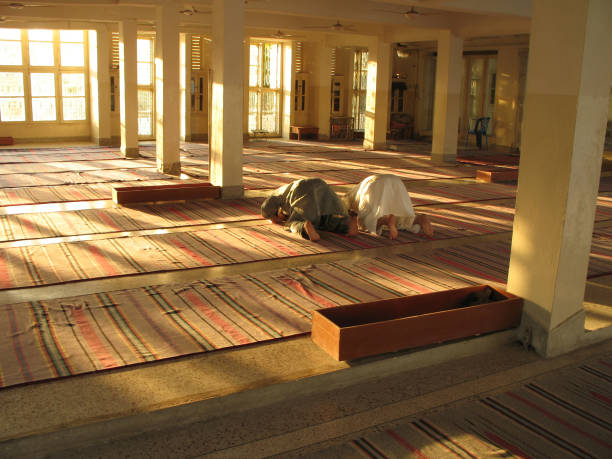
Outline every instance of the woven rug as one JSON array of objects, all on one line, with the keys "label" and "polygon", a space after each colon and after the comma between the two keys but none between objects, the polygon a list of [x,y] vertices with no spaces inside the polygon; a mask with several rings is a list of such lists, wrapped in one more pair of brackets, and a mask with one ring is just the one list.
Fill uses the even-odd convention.
[{"label": "woven rug", "polygon": [[[0,253],[0,289],[53,284],[86,279],[204,267],[298,256],[355,250],[422,242],[427,237],[402,231],[396,240],[360,233],[356,238],[327,232],[317,244],[301,238],[286,231],[280,226],[263,220],[258,224],[251,226],[169,233],[130,237],[117,237],[85,241],[56,243],[5,248]],[[477,207],[460,205],[440,209],[422,208],[430,216],[435,230],[434,240],[512,231],[513,205],[483,204]],[[610,209],[604,209],[607,216],[598,211],[598,218],[610,219]]]},{"label": "woven rug", "polygon": [[19,164],[54,162],[95,161],[120,159],[124,156],[118,151],[107,150],[109,151],[97,151],[78,153],[61,152],[55,153],[40,152],[34,153],[16,153],[12,152],[8,154],[3,151],[0,154],[0,164],[21,163]]},{"label": "woven rug", "polygon": [[143,169],[155,167],[155,163],[149,160],[138,160],[110,159],[107,160],[69,161],[58,162],[58,161],[39,162],[23,163],[10,163],[2,162],[0,169],[0,176],[11,174],[43,174],[73,172],[79,172],[105,170],[112,169]]},{"label": "woven rug", "polygon": [[599,458],[610,457],[612,450],[612,357],[596,359],[576,367],[568,367],[536,378],[516,389],[466,402],[433,413],[396,422],[393,427],[376,429],[351,441],[301,457],[334,458],[402,458],[409,457],[432,458],[483,457],[558,458],[564,457]]},{"label": "woven rug", "polygon": [[136,170],[115,169],[105,170],[97,170],[78,172],[60,172],[42,173],[24,174],[20,173],[0,175],[0,188],[10,188],[54,185],[96,183],[103,182],[117,182],[143,180],[166,179],[172,178],[156,171],[155,167],[149,167]]},{"label": "woven rug", "polygon": [[518,166],[520,157],[519,155],[499,154],[476,154],[472,153],[470,154],[458,152],[457,159],[458,162],[466,164],[471,164],[481,166],[498,166],[502,165],[507,166]]},{"label": "woven rug", "polygon": [[116,207],[83,210],[0,215],[0,241],[8,241],[77,235],[97,234],[111,232],[135,231],[149,229],[162,229],[256,219],[261,219],[260,208],[263,197],[237,200],[200,200],[181,203],[172,203],[153,205],[141,205],[130,207]]},{"label": "woven rug", "polygon": [[[166,228],[261,218],[259,208],[263,198],[251,198],[239,200],[203,200],[180,203],[66,211],[0,215],[0,241],[7,241],[87,234],[95,234],[118,231],[131,231],[147,229]],[[471,183],[433,186],[410,192],[414,206],[438,203],[453,203],[482,201],[514,197],[515,187],[499,184]],[[46,189],[28,188],[42,200],[54,200],[57,195],[44,195]],[[77,197],[93,199],[101,194],[88,196],[79,194],[79,190],[73,190],[72,200]],[[62,187],[54,187],[51,191],[58,191]]]},{"label": "woven rug", "polygon": [[[2,387],[102,370],[270,340],[309,332],[312,311],[319,308],[378,300],[485,283],[501,286],[505,284],[510,243],[496,242],[449,249],[439,249],[423,256],[400,256],[328,263],[174,285],[154,286],[61,299],[0,306],[0,383]],[[612,262],[608,261],[607,270],[612,269]]]},{"label": "woven rug", "polygon": [[[12,188],[0,189],[0,202],[2,206],[24,205],[48,203],[97,200],[106,200],[111,199],[112,195],[113,182],[107,182],[105,183],[98,183],[74,185],[42,186],[26,186],[18,188]],[[132,182],[128,181],[122,183],[123,186],[135,185],[152,185],[177,184],[176,179],[168,179],[164,180],[145,180]]]},{"label": "woven rug", "polygon": [[392,173],[400,177],[404,180],[421,180],[467,178],[471,178],[475,177],[476,169],[463,167],[425,167],[414,169],[377,169],[367,168],[347,170],[310,171],[290,172],[271,174],[252,174],[243,176],[243,181],[245,189],[266,189],[275,188],[291,182],[300,178],[321,178],[331,185],[337,185],[356,184],[374,173]]}]

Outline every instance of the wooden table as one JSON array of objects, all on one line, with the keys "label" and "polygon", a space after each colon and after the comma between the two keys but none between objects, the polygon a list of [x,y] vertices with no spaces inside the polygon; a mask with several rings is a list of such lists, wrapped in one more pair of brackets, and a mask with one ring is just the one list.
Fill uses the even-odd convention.
[{"label": "wooden table", "polygon": [[297,135],[297,141],[302,140],[302,136],[308,136],[315,139],[318,139],[318,127],[310,126],[290,126],[290,137],[292,133],[293,134]]}]

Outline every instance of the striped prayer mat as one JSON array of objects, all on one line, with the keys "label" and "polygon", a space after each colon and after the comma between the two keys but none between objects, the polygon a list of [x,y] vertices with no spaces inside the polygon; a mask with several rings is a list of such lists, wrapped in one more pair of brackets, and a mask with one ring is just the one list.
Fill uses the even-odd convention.
[{"label": "striped prayer mat", "polygon": [[16,153],[21,153],[25,154],[29,153],[38,154],[53,154],[74,153],[78,154],[83,153],[105,151],[118,151],[117,148],[101,146],[90,145],[88,146],[73,146],[51,147],[39,147],[31,148],[33,147],[19,148],[0,148],[0,155],[10,155]]},{"label": "striped prayer mat", "polygon": [[[73,185],[41,186],[26,186],[19,188],[12,188],[0,189],[0,202],[2,206],[25,205],[47,203],[98,200],[107,200],[112,198],[112,192],[113,182],[107,182],[105,183],[97,183]],[[134,182],[122,182],[123,186],[134,185],[152,185],[177,184],[176,179],[167,179],[165,180],[145,180]]]},{"label": "striped prayer mat", "polygon": [[153,205],[141,205],[130,207],[116,207],[84,210],[0,215],[0,241],[7,241],[77,235],[96,234],[109,232],[172,228],[182,226],[199,225],[256,219],[261,219],[260,208],[263,197],[237,200],[203,200]]},{"label": "striped prayer mat", "polygon": [[497,166],[501,165],[512,166],[518,166],[520,157],[519,155],[497,154],[462,154],[459,152],[457,159],[458,162],[482,166]]},{"label": "striped prayer mat", "polygon": [[118,181],[152,180],[155,179],[169,179],[170,177],[164,174],[157,172],[154,167],[136,169],[134,170],[116,169],[75,172],[39,173],[29,174],[24,174],[20,173],[0,175],[0,188],[9,188],[39,186],[71,184],[79,184]]},{"label": "striped prayer mat", "polygon": [[[181,232],[131,237],[117,237],[85,241],[56,243],[6,248],[0,252],[0,289],[52,284],[78,280],[204,267],[298,256],[355,250],[406,244],[423,241],[425,236],[402,231],[396,241],[363,233],[353,237],[326,232],[318,243],[302,239],[286,231],[280,226],[262,220],[260,224],[251,226]],[[477,207],[462,205],[439,209],[421,208],[431,217],[435,232],[434,239],[446,239],[511,231],[514,209],[509,205],[484,204]]]},{"label": "striped prayer mat", "polygon": [[507,457],[542,458],[581,457],[602,458],[612,456],[612,357],[601,357],[578,366],[568,367],[536,378],[516,389],[466,402],[424,416],[411,418],[394,423],[393,427],[378,428],[367,434],[346,443],[313,453],[304,457],[385,458]]},{"label": "striped prayer mat", "polygon": [[1,162],[0,175],[15,174],[32,174],[74,172],[93,171],[112,169],[137,169],[156,167],[154,162],[150,160],[138,160],[111,159],[107,160],[71,161],[55,161],[43,162],[21,163],[9,163]]},{"label": "striped prayer mat", "polygon": [[25,153],[17,154],[13,153],[9,154],[0,154],[0,164],[21,163],[19,164],[35,163],[72,161],[95,161],[120,159],[124,156],[118,151],[112,151],[102,151],[79,153],[71,153],[65,152],[59,153]]},{"label": "striped prayer mat", "polygon": [[505,282],[510,243],[496,242],[449,249],[436,249],[431,254],[364,259],[319,264],[175,285],[154,286],[67,298],[0,306],[0,383],[2,387],[108,369],[280,338],[309,332],[312,311],[320,308],[379,300],[485,283],[503,286]]},{"label": "striped prayer mat", "polygon": [[514,198],[516,195],[516,186],[503,184],[489,183],[471,183],[467,184],[449,184],[421,187],[420,188],[408,186],[409,193],[414,206],[448,203],[473,202],[509,198]]},{"label": "striped prayer mat", "polygon": [[[261,218],[259,208],[263,197],[238,200],[205,200],[168,204],[53,212],[0,215],[0,241],[6,241],[87,234],[160,228],[171,228],[181,226],[196,225]],[[414,205],[432,204],[437,202],[450,203],[480,201],[514,197],[515,187],[506,185],[478,183],[455,184],[427,187],[421,190],[410,191]],[[27,188],[33,192],[38,191],[39,198],[45,198],[39,188]],[[81,195],[74,192],[73,199]]]},{"label": "striped prayer mat", "polygon": [[309,171],[278,173],[274,175],[268,174],[252,174],[243,176],[243,181],[245,189],[264,189],[275,188],[300,178],[321,178],[331,185],[357,184],[373,173],[392,173],[400,177],[405,180],[424,180],[456,178],[471,178],[475,177],[476,169],[452,166],[450,167],[435,167],[412,169],[377,169],[373,172],[372,168],[364,169],[341,170]]}]

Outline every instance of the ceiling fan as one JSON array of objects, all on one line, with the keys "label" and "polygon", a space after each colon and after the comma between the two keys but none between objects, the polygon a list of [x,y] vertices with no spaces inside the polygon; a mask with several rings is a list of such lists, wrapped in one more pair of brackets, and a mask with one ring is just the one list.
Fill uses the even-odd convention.
[{"label": "ceiling fan", "polygon": [[402,13],[403,16],[408,19],[412,19],[418,16],[425,16],[434,15],[438,13],[433,13],[418,11],[413,7],[412,6],[411,9]]},{"label": "ceiling fan", "polygon": [[193,5],[189,8],[187,8],[180,10],[179,9],[179,14],[181,14],[186,16],[190,16],[198,14],[211,14],[211,12],[207,11],[203,11],[196,9]]},{"label": "ceiling fan", "polygon": [[354,30],[353,27],[354,26],[342,24],[338,19],[335,23],[330,25],[318,26],[305,26],[302,28],[316,29],[331,30],[337,32],[350,31]]},{"label": "ceiling fan", "polygon": [[270,37],[278,39],[285,39],[295,37],[297,37],[297,35],[287,33],[280,31],[282,30],[277,30],[277,31],[269,35]]},{"label": "ceiling fan", "polygon": [[12,9],[19,10],[29,7],[48,7],[53,5],[41,4],[32,3],[10,2],[2,2],[1,1],[0,6],[5,6]]},{"label": "ceiling fan", "polygon": [[378,9],[374,10],[377,11],[389,13],[400,14],[406,18],[410,20],[420,16],[427,16],[439,14],[439,13],[430,12],[430,11],[425,12],[417,10],[412,6],[409,10],[405,11],[392,10],[382,9]]}]

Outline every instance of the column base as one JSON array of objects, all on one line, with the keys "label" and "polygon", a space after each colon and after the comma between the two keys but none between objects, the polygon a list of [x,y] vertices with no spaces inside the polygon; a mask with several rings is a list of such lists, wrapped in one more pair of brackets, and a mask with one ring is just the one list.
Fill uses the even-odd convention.
[{"label": "column base", "polygon": [[108,138],[97,138],[93,139],[93,142],[97,144],[99,146],[112,146],[112,141],[110,137]]},{"label": "column base", "polygon": [[139,149],[138,147],[130,147],[128,148],[122,148],[121,151],[125,158],[128,159],[133,159],[140,158]]},{"label": "column base", "polygon": [[173,175],[178,176],[181,174],[181,163],[179,162],[174,162],[176,163],[166,164],[166,165],[158,163],[157,168],[158,172],[169,175]]},{"label": "column base", "polygon": [[244,197],[244,190],[243,186],[222,186],[221,189],[221,199],[235,199]]},{"label": "column base", "polygon": [[442,165],[455,164],[456,162],[456,154],[452,153],[446,154],[440,154],[436,153],[436,154],[432,153],[431,158],[431,162],[434,164]]},{"label": "column base", "polygon": [[383,150],[387,148],[387,142],[373,142],[369,140],[364,140],[363,145],[364,150]]},{"label": "column base", "polygon": [[521,324],[518,331],[518,335],[520,340],[526,348],[533,348],[536,352],[544,357],[549,358],[564,354],[578,348],[582,343],[585,333],[585,311],[582,309],[557,327],[551,330],[547,330],[524,313]]}]

